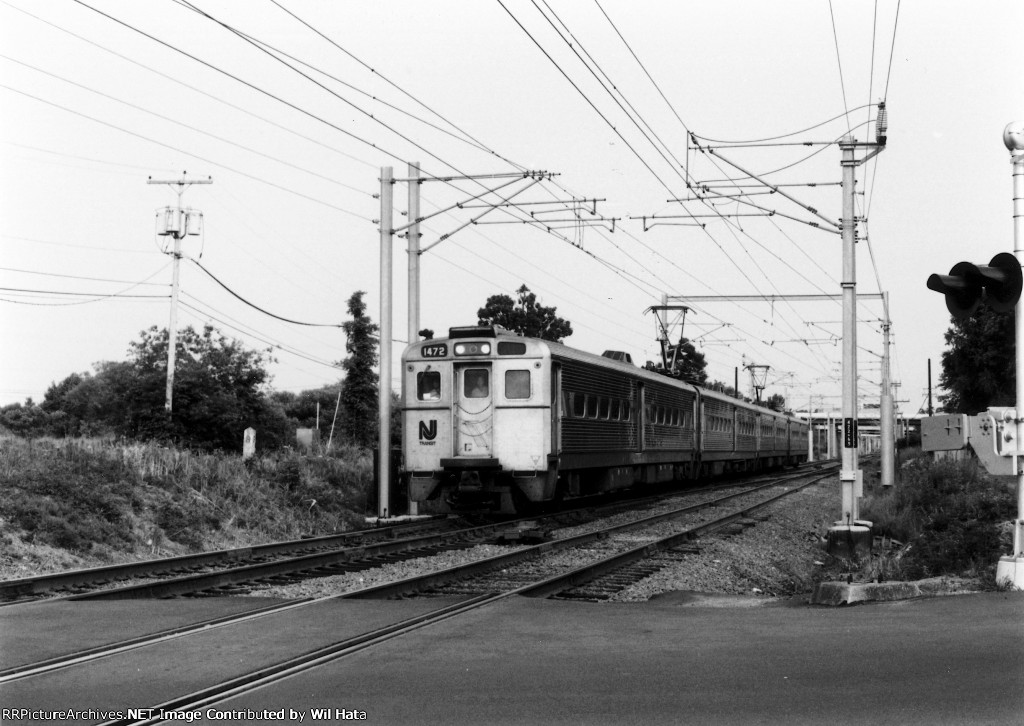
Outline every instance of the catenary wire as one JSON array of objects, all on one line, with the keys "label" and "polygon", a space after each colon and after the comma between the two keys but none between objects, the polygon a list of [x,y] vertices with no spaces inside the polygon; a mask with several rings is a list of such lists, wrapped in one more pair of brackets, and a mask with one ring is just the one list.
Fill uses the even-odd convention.
[{"label": "catenary wire", "polygon": [[352,211],[310,196],[289,188],[247,173],[221,163],[175,147],[168,144],[116,125],[54,102],[1,83],[0,87],[62,110],[146,141],[183,154],[220,168],[318,204],[328,207],[365,221],[372,221],[365,217]]},{"label": "catenary wire", "polygon": [[1,3],[42,23],[95,47],[104,52],[114,56],[214,101],[240,112],[339,155],[371,168],[377,168],[373,164],[313,138],[300,133],[293,128],[268,119],[240,106],[231,103],[220,96],[209,93],[129,57],[104,46],[47,20],[43,19],[24,10],[11,5],[5,0],[0,0]]}]

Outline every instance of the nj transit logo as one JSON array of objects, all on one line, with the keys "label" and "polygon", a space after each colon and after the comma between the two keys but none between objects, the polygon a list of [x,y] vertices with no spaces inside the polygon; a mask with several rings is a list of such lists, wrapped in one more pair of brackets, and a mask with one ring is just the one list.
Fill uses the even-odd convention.
[{"label": "nj transit logo", "polygon": [[420,443],[424,445],[433,445],[435,439],[437,435],[437,419],[432,419],[428,422],[419,421],[418,431]]}]

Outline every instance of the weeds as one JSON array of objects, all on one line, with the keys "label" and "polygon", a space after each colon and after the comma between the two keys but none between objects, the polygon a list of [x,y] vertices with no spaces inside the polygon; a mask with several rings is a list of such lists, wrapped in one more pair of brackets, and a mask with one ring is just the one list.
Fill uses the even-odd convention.
[{"label": "weeds", "polygon": [[1008,486],[1007,478],[987,475],[975,460],[933,462],[927,457],[912,457],[902,465],[900,479],[894,487],[883,489],[877,484],[867,492],[861,506],[862,517],[873,523],[873,534],[898,540],[900,545],[877,553],[867,565],[871,579],[914,579],[944,575],[977,577],[987,581],[993,579],[995,564],[1008,545],[1002,533],[1004,522],[1015,517],[1012,483]]},{"label": "weeds", "polygon": [[119,443],[111,439],[25,439],[0,437],[0,524],[5,535],[0,550],[6,549],[10,531],[26,544],[55,546],[82,554],[105,555],[143,551],[147,554],[169,553],[343,531],[354,527],[366,512],[372,484],[372,461],[365,452],[351,447],[329,457],[308,457],[286,450],[244,462],[238,456],[177,450],[152,443]]}]

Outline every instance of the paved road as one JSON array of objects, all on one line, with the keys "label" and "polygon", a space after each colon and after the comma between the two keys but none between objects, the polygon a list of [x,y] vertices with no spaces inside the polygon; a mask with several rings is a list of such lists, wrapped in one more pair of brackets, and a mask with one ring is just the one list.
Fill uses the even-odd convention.
[{"label": "paved road", "polygon": [[[347,722],[364,713],[369,724],[1014,724],[1024,716],[1024,593],[988,593],[842,607],[750,607],[751,600],[703,599],[677,593],[643,604],[587,604],[516,598],[436,624],[217,706],[216,717],[229,710],[285,711],[285,721],[268,719],[259,723],[297,723],[287,716],[302,714],[302,723]],[[309,649],[328,638],[366,630],[428,607],[425,601],[335,601],[204,634],[167,641],[161,645],[0,688],[0,707],[63,708],[145,707],[205,685],[209,680]],[[0,609],[1,645],[17,649],[7,660],[22,663],[33,644],[108,640],[133,629],[153,630],[208,610],[246,609],[251,601],[228,599],[204,602],[119,603],[107,610],[69,606]],[[206,718],[209,723],[241,722],[248,719]]]},{"label": "paved road", "polygon": [[838,608],[700,607],[683,596],[635,605],[570,604],[521,598],[412,633],[390,643],[224,704],[223,708],[291,708],[305,713],[309,724],[312,707],[366,712],[366,722],[384,724],[671,724],[1011,724],[1024,722],[1024,593],[990,593]]}]

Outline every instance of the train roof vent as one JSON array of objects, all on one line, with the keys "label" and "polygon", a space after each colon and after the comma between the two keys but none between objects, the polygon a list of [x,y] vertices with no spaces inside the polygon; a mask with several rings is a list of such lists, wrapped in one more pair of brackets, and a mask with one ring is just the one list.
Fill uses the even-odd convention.
[{"label": "train roof vent", "polygon": [[509,334],[509,331],[498,325],[492,325],[488,326],[473,326],[451,327],[449,330],[449,338],[465,338],[476,337],[495,338],[501,334]]},{"label": "train roof vent", "polygon": [[621,351],[607,350],[603,352],[602,356],[615,360],[631,364],[633,364],[631,355],[627,352]]}]

